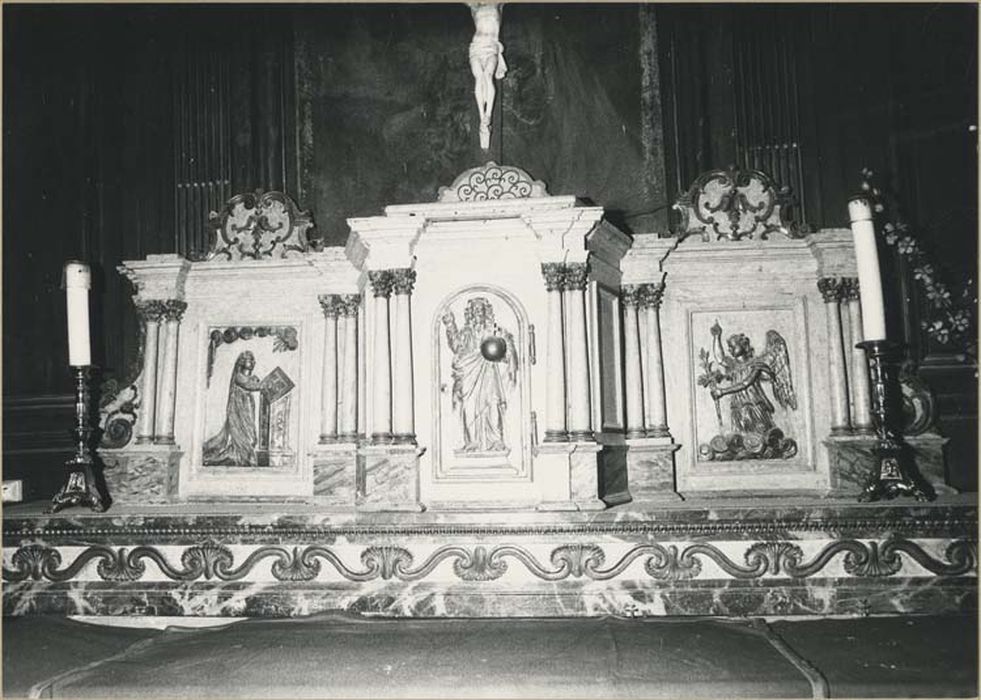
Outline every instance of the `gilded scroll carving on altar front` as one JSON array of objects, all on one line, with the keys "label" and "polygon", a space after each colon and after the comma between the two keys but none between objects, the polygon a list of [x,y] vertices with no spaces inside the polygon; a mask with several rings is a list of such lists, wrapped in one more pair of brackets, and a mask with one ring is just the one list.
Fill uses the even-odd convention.
[{"label": "gilded scroll carving on altar front", "polygon": [[713,405],[716,421],[716,432],[709,440],[698,443],[698,461],[726,461],[790,459],[798,454],[797,440],[788,433],[788,427],[780,422],[776,416],[778,409],[783,412],[796,411],[798,405],[787,342],[777,330],[766,330],[764,350],[758,355],[748,335],[741,333],[730,334],[723,345],[723,329],[717,320],[710,329],[712,339],[710,349],[701,348],[697,357],[701,373],[697,378],[698,385],[709,392]]}]

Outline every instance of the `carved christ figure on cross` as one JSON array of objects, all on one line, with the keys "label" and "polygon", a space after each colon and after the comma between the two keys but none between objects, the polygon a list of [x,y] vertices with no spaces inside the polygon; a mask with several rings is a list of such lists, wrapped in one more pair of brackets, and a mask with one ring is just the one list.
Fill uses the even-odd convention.
[{"label": "carved christ figure on cross", "polygon": [[475,88],[474,92],[480,117],[479,128],[481,149],[488,150],[490,146],[490,125],[495,96],[494,79],[504,79],[507,69],[503,54],[503,46],[498,39],[501,21],[502,8],[500,3],[468,3],[472,14],[475,27],[475,33],[469,48],[469,59],[471,70],[475,80]]}]

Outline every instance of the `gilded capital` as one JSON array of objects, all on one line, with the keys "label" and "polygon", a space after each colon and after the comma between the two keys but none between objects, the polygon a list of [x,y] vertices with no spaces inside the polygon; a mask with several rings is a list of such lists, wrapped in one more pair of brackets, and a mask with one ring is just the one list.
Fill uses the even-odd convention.
[{"label": "gilded capital", "polygon": [[171,299],[163,302],[164,311],[163,312],[164,316],[168,322],[180,322],[187,308],[187,304],[184,300]]},{"label": "gilded capital", "polygon": [[841,278],[842,294],[842,298],[847,301],[860,300],[860,290],[858,278]]},{"label": "gilded capital", "polygon": [[164,302],[159,300],[135,301],[135,306],[140,319],[145,323],[158,323],[163,319],[166,314]]},{"label": "gilded capital", "polygon": [[341,304],[342,304],[340,295],[328,294],[323,295],[319,295],[318,300],[322,308],[324,314],[326,318],[336,318],[341,312]]},{"label": "gilded capital", "polygon": [[391,270],[374,270],[368,272],[369,278],[374,297],[383,297],[387,298],[391,295],[393,284],[393,275]]},{"label": "gilded capital", "polygon": [[399,268],[391,270],[393,291],[397,295],[410,295],[413,290],[414,284],[416,280],[416,271],[410,268]]},{"label": "gilded capital", "polygon": [[588,264],[584,262],[582,263],[569,263],[565,265],[565,272],[564,274],[566,290],[585,290],[588,279]]},{"label": "gilded capital", "polygon": [[550,292],[555,291],[563,291],[565,279],[564,272],[564,263],[542,263],[541,269],[545,282],[546,290]]},{"label": "gilded capital", "polygon": [[339,295],[338,297],[339,301],[338,308],[340,315],[346,317],[357,317],[361,302],[361,296],[356,294],[352,294],[350,295]]},{"label": "gilded capital", "polygon": [[660,308],[664,290],[664,283],[647,283],[638,285],[638,296],[637,303],[640,308],[653,308],[656,310]]},{"label": "gilded capital", "polygon": [[621,287],[621,298],[624,305],[630,307],[635,307],[639,305],[642,296],[641,285],[628,284]]},{"label": "gilded capital", "polygon": [[836,302],[843,297],[845,285],[844,280],[834,277],[824,277],[818,279],[817,286],[825,303],[831,303]]}]

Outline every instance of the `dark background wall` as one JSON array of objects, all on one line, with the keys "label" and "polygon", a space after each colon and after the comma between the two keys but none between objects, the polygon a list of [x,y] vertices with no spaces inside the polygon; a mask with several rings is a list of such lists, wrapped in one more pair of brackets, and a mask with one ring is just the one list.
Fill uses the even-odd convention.
[{"label": "dark background wall", "polygon": [[[488,159],[478,148],[467,47],[474,28],[465,5],[91,6],[6,4],[4,11],[3,230],[3,443],[5,475],[29,476],[28,487],[46,497],[68,450],[71,403],[60,273],[64,260],[76,256],[95,264],[94,362],[120,383],[134,376],[140,336],[127,285],[114,270],[122,260],[163,252],[193,253],[208,248],[207,214],[238,191],[283,188],[314,213],[318,235],[331,246],[344,243],[347,217],[378,214],[385,204],[430,200],[461,171]],[[904,213],[954,286],[977,270],[977,10],[971,5],[516,5],[505,6],[501,37],[510,71],[499,87],[490,158],[525,168],[556,194],[575,194],[604,206],[615,223],[633,232],[670,231],[670,205],[702,170],[734,164],[763,169],[794,189],[800,201],[796,216],[814,227],[847,226],[845,198],[859,187],[861,168],[872,167],[903,204]],[[974,363],[959,347],[931,342],[918,327],[926,307],[908,269],[890,250],[884,252],[892,331],[905,340],[940,402],[940,430],[951,438],[952,482],[976,489],[977,387]]]}]

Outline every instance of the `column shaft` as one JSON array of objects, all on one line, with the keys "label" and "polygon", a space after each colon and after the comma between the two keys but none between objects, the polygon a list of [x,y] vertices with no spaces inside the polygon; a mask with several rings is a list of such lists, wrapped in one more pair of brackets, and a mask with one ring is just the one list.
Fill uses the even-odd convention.
[{"label": "column shaft", "polygon": [[339,318],[339,342],[342,354],[340,380],[339,424],[339,439],[348,442],[356,440],[358,431],[358,332],[359,296],[353,295],[345,298],[342,314]]},{"label": "column shaft", "polygon": [[569,333],[568,362],[569,388],[569,414],[568,427],[571,440],[577,441],[594,440],[592,428],[589,384],[588,347],[585,306],[585,291],[587,283],[587,270],[586,263],[571,263],[566,266],[566,302],[567,322]]},{"label": "column shaft", "polygon": [[626,413],[627,438],[641,438],[645,436],[642,389],[642,371],[637,304],[639,291],[635,285],[625,286],[623,293],[624,327],[624,338]]},{"label": "column shaft", "polygon": [[863,340],[862,319],[857,280],[850,279],[848,290],[849,323],[851,330],[852,347],[851,351],[852,429],[854,433],[863,434],[873,434],[873,429],[871,414],[869,377],[867,358],[864,350],[854,346]]},{"label": "column shaft", "polygon": [[389,297],[391,293],[392,280],[390,270],[369,272],[375,298],[374,315],[375,324],[374,335],[372,414],[372,440],[376,442],[390,442],[392,438],[391,382],[392,376],[391,365],[389,314]]},{"label": "column shaft", "polygon": [[848,433],[850,429],[846,366],[840,312],[841,282],[834,278],[821,278],[817,283],[825,302],[829,343],[829,368],[831,411],[831,432],[834,436]]},{"label": "column shaft", "polygon": [[324,295],[319,298],[325,314],[325,329],[323,359],[322,404],[321,412],[320,443],[331,443],[337,440],[338,395],[338,355],[337,351],[338,307],[339,298],[335,295]]},{"label": "column shaft", "polygon": [[541,268],[545,279],[547,294],[546,365],[546,391],[545,442],[561,442],[567,440],[565,390],[565,373],[562,308],[563,266],[559,263],[544,263]]},{"label": "column shaft", "polygon": [[178,346],[180,320],[186,307],[186,303],[178,300],[169,300],[165,302],[166,316],[164,339],[163,374],[161,389],[157,402],[155,442],[162,444],[174,444],[174,431],[176,400],[176,387],[178,360]]},{"label": "column shaft", "polygon": [[414,411],[413,360],[412,346],[410,297],[415,278],[415,270],[407,269],[394,270],[394,300],[395,314],[393,351],[394,389],[393,423],[395,442],[402,443],[415,444]]},{"label": "column shaft", "polygon": [[137,444],[146,444],[153,442],[155,421],[157,392],[158,342],[159,338],[160,320],[164,309],[160,302],[150,302],[140,306],[139,310],[145,322],[145,333],[141,389],[141,408],[136,440]]},{"label": "column shaft", "polygon": [[646,318],[648,355],[646,384],[649,393],[648,406],[650,411],[648,423],[648,435],[652,437],[670,437],[666,416],[666,401],[663,368],[663,360],[659,322],[659,309],[664,288],[662,284],[647,286],[646,293],[641,300]]}]

